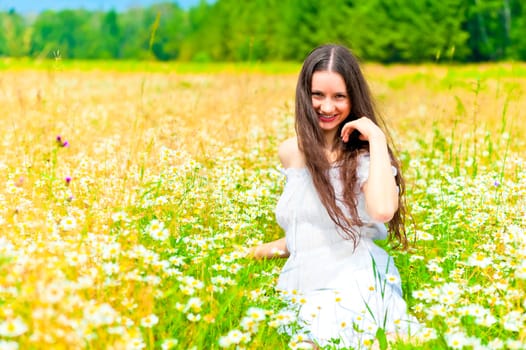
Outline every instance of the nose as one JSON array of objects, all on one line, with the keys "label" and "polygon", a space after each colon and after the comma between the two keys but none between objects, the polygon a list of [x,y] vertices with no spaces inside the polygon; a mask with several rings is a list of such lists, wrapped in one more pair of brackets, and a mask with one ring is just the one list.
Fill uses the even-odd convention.
[{"label": "nose", "polygon": [[327,100],[322,101],[319,107],[320,112],[325,114],[326,113],[328,114],[334,110],[334,105],[330,100],[326,99]]}]

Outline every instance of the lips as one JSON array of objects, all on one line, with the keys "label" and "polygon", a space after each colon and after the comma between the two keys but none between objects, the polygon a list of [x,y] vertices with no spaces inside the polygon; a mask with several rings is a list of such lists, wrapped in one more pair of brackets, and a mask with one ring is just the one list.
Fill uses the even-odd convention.
[{"label": "lips", "polygon": [[327,123],[331,122],[337,119],[337,115],[335,115],[329,116],[320,114],[318,116],[320,120],[321,121]]}]

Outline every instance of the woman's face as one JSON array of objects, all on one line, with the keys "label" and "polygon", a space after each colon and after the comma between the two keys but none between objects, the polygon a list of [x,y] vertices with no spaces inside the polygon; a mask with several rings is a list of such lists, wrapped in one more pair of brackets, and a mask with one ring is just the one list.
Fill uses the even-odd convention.
[{"label": "woman's face", "polygon": [[345,82],[343,78],[339,73],[326,71],[318,71],[313,73],[311,90],[313,107],[318,116],[319,127],[325,131],[335,131],[341,123],[345,120],[350,113],[351,109],[351,103],[350,98],[347,92]]}]

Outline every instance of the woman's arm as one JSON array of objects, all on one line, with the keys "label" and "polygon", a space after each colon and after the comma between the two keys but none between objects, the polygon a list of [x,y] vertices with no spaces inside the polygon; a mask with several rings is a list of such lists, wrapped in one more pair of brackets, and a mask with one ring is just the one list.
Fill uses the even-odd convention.
[{"label": "woman's arm", "polygon": [[289,253],[287,249],[286,244],[285,238],[283,238],[267,243],[265,243],[255,247],[251,247],[249,250],[249,255],[254,258],[258,259],[277,258],[285,258],[289,256]]},{"label": "woman's arm", "polygon": [[[287,258],[290,254],[286,246],[286,242],[285,237],[277,240],[262,244],[258,246],[249,248],[249,256],[257,259],[276,258]],[[279,146],[278,153],[283,168],[298,167],[304,167],[305,163],[304,158],[298,147],[297,140],[296,138],[291,138],[286,140]]]},{"label": "woman's arm", "polygon": [[367,180],[362,187],[365,196],[366,210],[373,220],[384,222],[388,222],[393,216],[398,208],[398,192],[396,182],[392,172],[391,159],[389,154],[385,135],[379,127],[367,118],[363,117],[346,124],[342,129],[342,139],[346,143],[350,134],[354,129],[360,132],[360,139],[368,141],[370,148],[370,156],[369,175]]}]

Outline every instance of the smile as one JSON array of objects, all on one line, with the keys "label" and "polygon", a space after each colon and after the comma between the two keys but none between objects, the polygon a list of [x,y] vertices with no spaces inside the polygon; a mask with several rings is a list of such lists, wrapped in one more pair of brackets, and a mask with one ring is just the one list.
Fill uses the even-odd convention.
[{"label": "smile", "polygon": [[320,121],[325,122],[330,122],[335,121],[338,115],[333,115],[329,116],[322,114],[318,114]]}]

